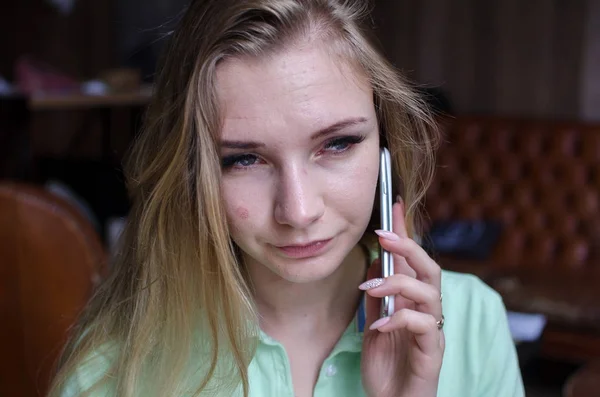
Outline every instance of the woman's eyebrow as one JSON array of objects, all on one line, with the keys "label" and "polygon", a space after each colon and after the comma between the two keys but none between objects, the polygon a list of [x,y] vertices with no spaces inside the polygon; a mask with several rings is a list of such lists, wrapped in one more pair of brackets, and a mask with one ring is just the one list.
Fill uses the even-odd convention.
[{"label": "woman's eyebrow", "polygon": [[[311,135],[311,140],[315,140],[355,125],[368,123],[368,118],[364,117],[357,117],[355,118],[351,118],[339,121],[327,127],[323,128]],[[251,150],[266,146],[265,144],[257,141],[241,141],[221,140],[220,145],[224,148]]]},{"label": "woman's eyebrow", "polygon": [[333,124],[318,131],[311,136],[311,140],[315,140],[324,136],[337,132],[346,128],[352,126],[359,124],[363,124],[368,122],[368,119],[364,117],[358,117],[356,118],[351,118],[337,122]]},{"label": "woman's eyebrow", "polygon": [[222,140],[221,143],[221,147],[225,148],[238,149],[251,150],[256,149],[260,147],[264,147],[266,145],[263,143],[252,141],[234,141]]}]

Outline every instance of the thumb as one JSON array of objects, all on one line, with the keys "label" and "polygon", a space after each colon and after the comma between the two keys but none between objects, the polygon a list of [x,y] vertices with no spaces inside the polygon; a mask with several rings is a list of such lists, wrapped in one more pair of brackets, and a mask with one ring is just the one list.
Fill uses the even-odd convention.
[{"label": "thumb", "polygon": [[[365,309],[366,307],[366,315],[364,333],[368,332],[370,327],[372,323],[379,319],[380,315],[381,307],[381,298],[376,298],[371,296],[365,292],[366,298]],[[381,277],[381,263],[380,259],[375,259],[367,271],[367,280]]]}]

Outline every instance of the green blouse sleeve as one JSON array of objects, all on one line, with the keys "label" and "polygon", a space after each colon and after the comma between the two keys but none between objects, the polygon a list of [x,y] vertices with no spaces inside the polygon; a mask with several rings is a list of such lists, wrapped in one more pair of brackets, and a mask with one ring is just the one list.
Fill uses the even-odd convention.
[{"label": "green blouse sleeve", "polygon": [[515,344],[511,336],[505,308],[502,301],[499,297],[489,302],[489,310],[496,313],[497,322],[491,324],[491,328],[488,333],[490,339],[483,341],[487,348],[481,352],[485,355],[484,365],[479,384],[479,391],[477,395],[483,397],[521,397],[525,395]]}]

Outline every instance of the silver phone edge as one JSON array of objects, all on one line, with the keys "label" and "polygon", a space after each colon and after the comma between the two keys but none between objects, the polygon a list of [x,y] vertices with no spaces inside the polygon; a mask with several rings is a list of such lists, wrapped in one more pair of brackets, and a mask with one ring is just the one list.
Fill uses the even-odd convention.
[{"label": "silver phone edge", "polygon": [[[388,231],[392,231],[392,216],[391,212],[392,206],[392,186],[391,163],[391,157],[388,148],[382,148],[380,155],[380,179],[379,183],[380,193],[380,209],[381,229]],[[380,247],[380,254],[382,270],[382,277],[385,278],[393,274],[394,270],[393,257],[389,252]],[[386,296],[382,298],[381,307],[381,317],[386,317],[392,315],[394,311],[394,305],[393,296]]]}]

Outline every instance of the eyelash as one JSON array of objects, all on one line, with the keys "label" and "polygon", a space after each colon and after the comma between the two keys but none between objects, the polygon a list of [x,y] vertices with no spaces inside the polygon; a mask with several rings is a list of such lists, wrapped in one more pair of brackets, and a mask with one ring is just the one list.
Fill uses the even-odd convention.
[{"label": "eyelash", "polygon": [[325,148],[330,148],[336,145],[343,144],[347,144],[348,146],[347,148],[335,151],[334,150],[334,154],[340,154],[350,149],[354,145],[361,143],[365,138],[365,136],[345,136],[341,137],[335,138],[329,141],[325,144]]},{"label": "eyelash", "polygon": [[[366,136],[346,136],[334,138],[325,143],[324,148],[318,151],[319,153],[326,152],[332,155],[340,155],[348,151],[355,145],[363,142]],[[235,168],[240,169],[249,168],[254,165],[248,165],[236,166],[236,163],[249,160],[257,160],[259,156],[249,153],[244,153],[246,154],[233,155],[222,158],[222,168],[225,169]],[[332,148],[340,144],[349,146],[339,150],[329,150]]]}]

